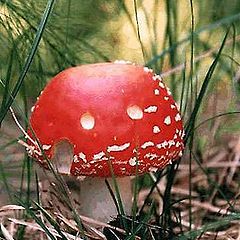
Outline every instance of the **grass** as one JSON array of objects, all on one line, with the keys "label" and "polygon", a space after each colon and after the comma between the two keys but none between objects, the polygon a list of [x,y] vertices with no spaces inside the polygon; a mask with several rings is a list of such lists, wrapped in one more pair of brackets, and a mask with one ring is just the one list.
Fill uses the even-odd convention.
[{"label": "grass", "polygon": [[[240,49],[239,36],[240,7],[237,0],[225,5],[223,0],[199,1],[162,1],[154,0],[150,5],[143,1],[79,1],[75,0],[63,1],[30,1],[26,3],[20,0],[8,1],[0,0],[0,42],[2,50],[0,54],[0,78],[1,82],[0,95],[1,102],[0,121],[2,128],[0,135],[0,158],[1,187],[7,197],[4,203],[10,207],[0,207],[1,219],[1,237],[8,239],[32,239],[30,225],[39,237],[53,239],[105,239],[99,229],[104,226],[112,231],[110,239],[227,239],[238,238],[239,202],[239,160],[240,156],[239,145],[239,90],[240,82],[238,74],[240,64],[238,58]],[[68,67],[80,64],[113,60],[124,57],[124,48],[132,47],[120,37],[125,34],[121,29],[127,19],[129,27],[129,37],[134,43],[132,58],[136,59],[137,54],[139,63],[152,68],[158,73],[162,73],[164,80],[170,87],[175,99],[179,102],[185,125],[185,153],[181,160],[175,162],[169,167],[154,174],[145,176],[136,176],[134,188],[134,206],[132,219],[125,215],[117,182],[113,180],[114,188],[110,190],[114,196],[120,216],[120,224],[117,229],[102,223],[93,223],[94,219],[84,219],[79,214],[74,200],[65,182],[57,172],[54,166],[50,166],[57,184],[50,187],[59,194],[69,213],[67,217],[58,215],[45,207],[41,199],[40,183],[31,159],[24,154],[15,155],[22,152],[17,143],[17,138],[24,138],[15,130],[9,133],[13,126],[8,108],[13,107],[17,116],[27,129],[29,109],[48,80],[58,72]],[[19,172],[18,182],[13,184],[15,171]],[[137,199],[144,195],[143,204],[139,206]],[[13,232],[9,226],[11,221],[15,227]],[[21,210],[16,206],[22,206]]]}]

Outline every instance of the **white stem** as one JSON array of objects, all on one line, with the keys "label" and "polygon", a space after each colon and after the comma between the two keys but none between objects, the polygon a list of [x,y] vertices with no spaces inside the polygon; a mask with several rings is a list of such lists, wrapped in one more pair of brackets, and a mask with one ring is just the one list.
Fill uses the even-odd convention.
[{"label": "white stem", "polygon": [[[117,216],[118,212],[113,200],[107,187],[104,178],[91,178],[89,177],[80,182],[80,202],[81,206],[80,210],[81,214],[96,219],[100,221],[107,222],[113,218]],[[130,177],[125,177],[119,178],[117,180],[118,187],[120,191],[121,199],[125,212],[125,214],[130,215],[132,206],[132,186]],[[114,191],[114,187],[113,182],[111,178],[109,178],[108,181],[110,184],[113,191]]]},{"label": "white stem", "polygon": [[[72,162],[73,155],[72,151],[73,151],[72,147],[70,143],[66,141],[62,141],[55,146],[55,152],[54,157],[52,160],[56,165],[60,173],[66,175],[65,180],[69,182],[68,186],[72,194],[72,197],[77,200],[80,204],[80,214],[100,221],[107,222],[118,215],[117,209],[105,182],[105,178],[91,177],[86,177],[81,180],[73,177],[69,178],[71,162]],[[130,177],[123,177],[121,178],[117,178],[117,183],[120,193],[123,206],[126,214],[129,215],[131,214],[132,202],[132,185]],[[110,185],[114,193],[115,190],[112,178],[109,178],[108,181]],[[75,184],[71,184],[71,180],[75,182]],[[79,186],[80,189],[76,189],[76,185]]]}]

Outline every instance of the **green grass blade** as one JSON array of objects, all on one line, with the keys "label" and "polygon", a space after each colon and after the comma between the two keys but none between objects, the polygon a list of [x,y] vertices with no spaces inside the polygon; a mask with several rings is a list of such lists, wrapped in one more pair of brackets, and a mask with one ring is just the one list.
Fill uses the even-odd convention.
[{"label": "green grass blade", "polygon": [[[237,14],[223,18],[220,20],[201,28],[195,31],[194,34],[195,35],[197,36],[206,31],[210,31],[209,32],[221,26],[229,25],[240,20],[240,13],[237,13]],[[191,39],[191,33],[190,35],[174,44],[170,47],[163,50],[162,53],[161,53],[157,55],[146,63],[146,66],[150,66],[154,64],[160,59],[164,57],[165,55],[170,53],[171,52],[176,50],[177,48]]]},{"label": "green grass blade", "polygon": [[7,176],[6,177],[6,172],[5,172],[3,164],[1,160],[0,161],[0,171],[1,179],[5,189],[6,189],[7,195],[8,193],[8,197],[11,203],[12,201],[13,203],[12,190],[11,192],[10,188]]},{"label": "green grass blade", "polygon": [[206,175],[207,179],[211,184],[212,185],[218,190],[218,192],[226,202],[231,210],[235,209],[234,208],[231,202],[227,198],[224,193],[224,191],[222,191],[219,185],[214,181],[210,178],[208,173],[206,169],[205,171],[205,168],[203,168],[200,162],[196,156],[192,151],[191,154],[194,158],[195,161],[198,165],[202,172]]},{"label": "green grass blade", "polygon": [[56,0],[49,0],[47,4],[46,8],[43,15],[37,32],[30,52],[28,57],[24,65],[23,69],[15,86],[11,94],[11,95],[5,105],[3,110],[0,114],[0,126],[1,124],[13,102],[16,97],[18,92],[19,92],[20,88],[22,85],[28,71],[30,67],[33,60],[35,54],[38,48],[38,46],[42,37],[42,35],[46,26],[48,19],[52,11],[55,1]]},{"label": "green grass blade", "polygon": [[31,208],[21,200],[16,197],[17,200],[21,206],[25,208],[26,211],[36,222],[44,231],[49,238],[49,239],[54,240],[56,240],[55,236],[52,234],[46,226],[44,222],[42,222],[41,218],[37,216],[32,208]]},{"label": "green grass blade", "polygon": [[134,0],[134,11],[136,24],[137,30],[137,36],[140,44],[143,57],[144,64],[145,62],[146,64],[147,57],[145,49],[142,41],[141,36],[139,21],[138,11],[137,4],[137,0]]},{"label": "green grass blade", "polygon": [[192,133],[197,115],[201,105],[203,98],[204,97],[207,90],[208,86],[218,62],[225,44],[227,37],[229,33],[230,29],[228,29],[227,33],[226,33],[220,48],[216,56],[207,73],[201,88],[197,99],[193,110],[191,114],[190,118],[185,128],[186,135],[185,136],[185,142],[189,141],[188,140],[188,139]]},{"label": "green grass blade", "polygon": [[34,204],[37,208],[38,210],[42,212],[45,217],[48,221],[54,228],[61,237],[61,239],[66,240],[68,240],[64,234],[63,234],[59,225],[47,211],[43,208],[36,202],[34,202]]},{"label": "green grass blade", "polygon": [[108,165],[110,169],[112,179],[117,201],[118,207],[120,214],[120,219],[124,228],[124,229],[127,233],[129,231],[128,228],[127,223],[124,217],[125,215],[125,213],[123,205],[121,198],[120,190],[119,189],[115,174],[114,173],[112,165],[110,159],[110,155],[108,158]]},{"label": "green grass blade", "polygon": [[4,85],[4,92],[2,98],[2,102],[1,106],[0,113],[3,112],[4,107],[6,104],[8,98],[9,92],[9,87],[12,71],[14,55],[14,49],[12,49],[11,52],[9,61],[8,66],[7,72]]},{"label": "green grass blade", "polygon": [[[190,68],[190,93],[191,91],[190,103],[193,103],[194,99],[193,94],[194,93],[193,88],[193,83],[194,65],[194,31],[195,23],[194,14],[193,1],[191,0],[189,0],[190,4],[191,14],[191,49]],[[188,209],[189,215],[189,230],[191,230],[192,226],[192,206],[191,202],[192,200],[192,154],[191,156],[193,145],[193,143],[194,131],[191,135],[191,137],[189,145],[190,152],[189,161],[189,183],[188,187],[189,193],[189,211]],[[192,111],[192,104],[190,104],[190,108]]]},{"label": "green grass blade", "polygon": [[135,33],[136,33],[135,23],[134,23],[132,19],[132,15],[130,11],[128,9],[124,0],[117,0],[120,7],[121,8],[122,8],[126,15],[131,25],[131,26]]},{"label": "green grass blade", "polygon": [[240,114],[240,111],[233,111],[231,112],[221,113],[207,119],[199,123],[194,129],[194,131],[196,130],[203,125],[218,118],[223,117],[229,115],[231,115]]},{"label": "green grass blade", "polygon": [[[178,19],[177,8],[178,2],[173,0],[174,1],[171,0],[167,1],[166,2],[166,7],[167,19],[165,35],[165,39],[164,39],[167,46],[171,47],[174,46],[177,41],[178,33]],[[169,63],[170,67],[174,67],[176,65],[177,57],[177,51],[170,51],[169,54]],[[174,90],[176,90],[175,85],[176,87],[176,78],[175,74],[173,74],[171,75],[170,86],[173,96],[176,96],[177,92]]]},{"label": "green grass blade", "polygon": [[[151,205],[148,212],[141,221],[137,224],[137,222],[135,222],[136,227],[135,228],[133,232],[129,236],[124,239],[127,240],[135,240],[139,231],[144,227],[145,227],[152,216],[153,204],[151,204]],[[140,239],[144,239],[146,238],[142,238]]]},{"label": "green grass blade", "polygon": [[107,179],[105,179],[105,183],[111,196],[117,211],[118,215],[121,215],[121,213],[119,208],[118,203],[113,191],[109,182]]},{"label": "green grass blade", "polygon": [[186,233],[185,233],[181,236],[174,238],[174,239],[178,240],[182,240],[195,239],[199,236],[208,231],[214,231],[218,228],[223,227],[227,225],[232,221],[239,221],[240,219],[240,214],[231,214],[231,215],[223,217],[221,220],[211,223],[203,225],[200,229],[190,231]]},{"label": "green grass blade", "polygon": [[[137,150],[135,156],[137,160],[136,162],[136,166],[135,177],[133,187],[133,198],[132,211],[131,216],[132,214],[132,222],[131,231],[133,232],[135,228],[135,223],[137,212],[137,204],[139,188],[139,178],[138,169],[139,163],[138,154],[138,150]],[[137,149],[139,148],[135,148]]]},{"label": "green grass blade", "polygon": [[156,180],[154,180],[153,184],[151,186],[150,190],[148,194],[145,198],[144,202],[140,210],[139,211],[139,215],[141,215],[142,214],[145,207],[148,202],[149,199],[154,190],[157,186],[157,185],[163,176],[162,170],[161,170],[157,172]]}]

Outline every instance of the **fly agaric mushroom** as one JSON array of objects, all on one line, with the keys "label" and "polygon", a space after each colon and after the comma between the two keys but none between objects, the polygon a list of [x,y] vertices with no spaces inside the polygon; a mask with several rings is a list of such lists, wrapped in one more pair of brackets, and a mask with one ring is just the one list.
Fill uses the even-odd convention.
[{"label": "fly agaric mushroom", "polygon": [[[111,195],[102,189],[106,188],[103,180],[112,176],[110,165],[115,176],[120,177],[133,175],[140,174],[161,169],[181,155],[184,147],[183,140],[184,133],[180,114],[168,88],[163,83],[160,76],[153,73],[151,69],[120,61],[113,63],[104,63],[84,65],[67,69],[55,76],[45,88],[32,110],[30,123],[35,135],[39,141],[46,156],[50,159],[54,158],[56,146],[61,146],[62,141],[68,142],[72,147],[72,158],[63,161],[64,166],[59,167],[59,173],[76,176],[90,176],[89,180],[84,180],[80,191],[84,191],[81,203],[83,213],[102,220],[102,217],[110,206],[101,206],[101,201],[109,203],[106,198]],[[31,141],[28,150],[29,154],[39,160],[40,164],[45,164],[44,158],[37,144]],[[122,191],[123,203],[128,206],[130,214],[131,202],[131,194],[124,198],[127,191],[119,186]],[[119,178],[123,186],[130,188],[130,178]],[[99,215],[93,210],[99,206]],[[114,211],[108,214],[113,215]],[[98,197],[95,196],[98,191]],[[97,177],[96,181],[93,177]]]}]

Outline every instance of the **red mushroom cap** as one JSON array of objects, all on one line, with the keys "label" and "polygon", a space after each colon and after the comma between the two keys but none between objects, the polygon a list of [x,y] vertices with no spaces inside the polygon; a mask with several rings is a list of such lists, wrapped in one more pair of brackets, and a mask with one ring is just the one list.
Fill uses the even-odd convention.
[{"label": "red mushroom cap", "polygon": [[[136,166],[139,174],[160,169],[181,155],[184,147],[183,140],[184,132],[180,114],[170,92],[163,83],[159,75],[154,74],[151,69],[131,64],[124,64],[117,62],[85,65],[67,69],[55,76],[46,87],[35,105],[31,115],[30,124],[36,136],[39,140],[46,155],[51,159],[54,154],[54,147],[58,143],[65,140],[72,144],[74,154],[70,168],[70,174],[77,176],[84,175],[107,177],[111,176],[109,165],[111,163],[115,176],[121,176],[132,175],[136,174]],[[32,155],[42,163],[44,162],[43,157],[36,153],[37,149],[31,151]]]}]

